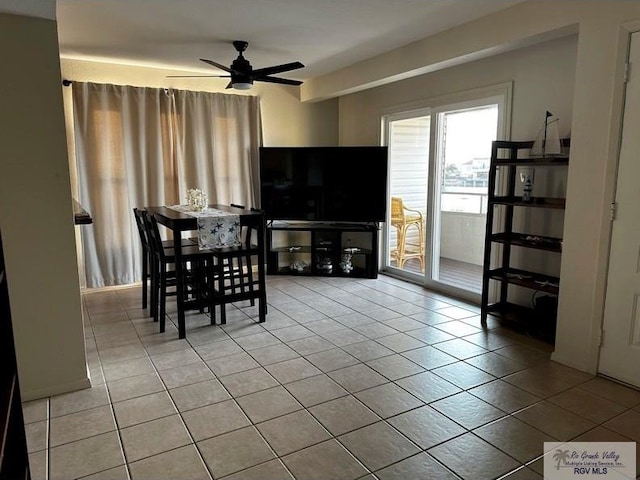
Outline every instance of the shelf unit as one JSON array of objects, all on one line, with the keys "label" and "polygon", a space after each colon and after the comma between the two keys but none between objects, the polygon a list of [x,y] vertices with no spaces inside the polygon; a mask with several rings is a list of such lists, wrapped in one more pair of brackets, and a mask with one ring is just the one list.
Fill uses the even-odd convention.
[{"label": "shelf unit", "polygon": [[[484,257],[481,305],[481,322],[486,325],[487,316],[491,315],[502,321],[517,325],[534,334],[552,342],[555,334],[555,315],[556,301],[540,302],[541,308],[527,307],[509,301],[509,286],[518,286],[556,298],[559,291],[560,278],[534,271],[516,268],[512,264],[512,247],[562,254],[562,239],[557,237],[533,234],[514,231],[514,214],[517,209],[547,209],[564,210],[566,199],[553,197],[532,197],[528,200],[520,196],[516,196],[517,174],[517,167],[543,167],[568,166],[569,155],[559,155],[539,157],[526,157],[534,142],[493,141],[492,150],[489,174],[489,192]],[[490,290],[493,282],[498,282],[497,302],[490,303]],[[497,209],[502,209],[501,225],[496,225],[495,218]],[[497,184],[499,171],[503,172],[499,187]],[[569,147],[569,140],[562,140],[563,147]],[[496,246],[500,246],[502,251],[496,254]],[[492,266],[492,258],[498,264]]]},{"label": "shelf unit", "polygon": [[[267,238],[267,274],[272,275],[282,274],[295,275],[335,276],[369,278],[377,278],[378,268],[378,232],[379,228],[377,223],[337,223],[315,222],[280,222],[272,221],[267,224],[266,232]],[[352,254],[351,262],[353,269],[347,272],[342,269],[340,264],[344,259],[344,254]],[[287,236],[285,244],[273,241],[275,232],[281,232]],[[295,243],[288,239],[293,235],[301,242]]]},{"label": "shelf unit", "polygon": [[30,473],[23,417],[13,336],[6,274],[1,240],[0,236],[0,362],[2,366],[0,372],[0,479],[30,479]]}]

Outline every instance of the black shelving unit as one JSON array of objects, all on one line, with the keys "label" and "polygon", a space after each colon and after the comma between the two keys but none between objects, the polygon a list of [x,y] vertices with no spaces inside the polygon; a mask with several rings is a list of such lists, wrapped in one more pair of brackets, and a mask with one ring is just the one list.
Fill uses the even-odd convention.
[{"label": "black shelving unit", "polygon": [[[318,222],[291,222],[269,221],[266,228],[267,244],[267,274],[272,275],[282,274],[293,275],[335,276],[369,278],[377,278],[378,268],[378,235],[379,227],[377,223],[340,223]],[[289,241],[275,248],[274,232],[282,232],[294,235],[300,239],[299,243]],[[340,266],[345,254],[351,254],[352,271],[346,272]],[[293,267],[296,262],[300,268]]]},{"label": "black shelving unit", "polygon": [[0,417],[0,479],[30,479],[30,474],[19,384],[11,319],[7,280],[2,247],[2,240],[0,235],[0,365]]},{"label": "black shelving unit", "polygon": [[[532,141],[517,142],[505,141],[493,141],[489,175],[489,192],[485,242],[481,307],[481,321],[485,325],[488,314],[552,342],[555,331],[556,300],[559,290],[560,278],[534,271],[517,268],[512,265],[512,248],[515,247],[559,254],[562,252],[562,239],[557,237],[514,231],[514,213],[519,209],[549,209],[564,210],[566,199],[553,197],[532,197],[528,200],[516,195],[517,175],[517,167],[541,167],[568,166],[569,155],[558,155],[538,157],[526,156],[533,145]],[[509,289],[513,285],[546,295],[555,300],[544,302],[544,308],[537,309],[532,306],[519,305],[509,300]],[[489,295],[492,282],[497,282],[499,288],[497,301],[490,303]],[[491,263],[498,244],[502,248],[495,265]],[[501,225],[495,225],[496,211],[502,208]],[[503,176],[498,187],[497,183],[499,170]],[[562,140],[563,147],[568,148],[569,140]]]}]

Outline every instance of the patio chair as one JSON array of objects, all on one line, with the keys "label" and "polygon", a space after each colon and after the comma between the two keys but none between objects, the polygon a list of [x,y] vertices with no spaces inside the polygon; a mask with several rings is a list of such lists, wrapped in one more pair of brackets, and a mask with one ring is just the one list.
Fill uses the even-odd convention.
[{"label": "patio chair", "polygon": [[[396,248],[391,250],[391,256],[396,262],[398,268],[403,268],[406,261],[413,258],[418,258],[422,272],[425,268],[425,249],[424,222],[423,215],[420,211],[405,206],[401,197],[391,197],[391,225],[395,227],[397,231]],[[413,226],[417,231],[417,244],[409,236],[409,231]]]}]

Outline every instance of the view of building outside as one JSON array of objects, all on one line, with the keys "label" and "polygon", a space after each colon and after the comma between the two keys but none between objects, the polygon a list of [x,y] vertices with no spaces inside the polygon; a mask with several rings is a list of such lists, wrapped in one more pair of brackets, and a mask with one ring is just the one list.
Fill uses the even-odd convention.
[{"label": "view of building outside", "polygon": [[444,160],[442,164],[441,211],[487,214],[488,175],[491,151],[491,143],[496,137],[496,128],[498,113],[497,105],[455,112],[449,112],[442,114],[442,131],[441,143]]}]

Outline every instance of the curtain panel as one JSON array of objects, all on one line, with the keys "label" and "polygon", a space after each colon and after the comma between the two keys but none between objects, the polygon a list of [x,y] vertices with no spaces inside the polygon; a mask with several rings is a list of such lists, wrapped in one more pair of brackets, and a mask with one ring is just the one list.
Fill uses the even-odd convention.
[{"label": "curtain panel", "polygon": [[187,188],[202,188],[208,195],[211,203],[239,203],[253,207],[258,185],[258,151],[261,143],[260,110],[258,97],[74,82],[72,94],[79,200],[91,213],[94,221],[91,227],[82,230],[87,288],[132,284],[141,278],[141,256],[140,241],[133,214],[133,207],[185,203]]}]

